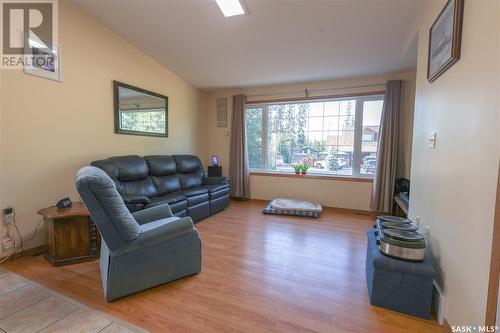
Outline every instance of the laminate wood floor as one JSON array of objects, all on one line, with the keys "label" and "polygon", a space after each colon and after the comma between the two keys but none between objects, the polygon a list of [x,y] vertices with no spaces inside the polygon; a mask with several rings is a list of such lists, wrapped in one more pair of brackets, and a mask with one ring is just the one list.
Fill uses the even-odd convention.
[{"label": "laminate wood floor", "polygon": [[200,274],[147,290],[110,303],[103,300],[98,261],[54,268],[41,257],[24,257],[2,266],[81,302],[153,332],[446,332],[435,320],[424,320],[369,305],[365,276],[366,229],[374,223],[373,217],[344,210],[327,208],[320,219],[312,219],[261,214],[265,202],[253,200],[244,202],[233,201],[228,209],[197,224],[203,244],[203,266]]}]

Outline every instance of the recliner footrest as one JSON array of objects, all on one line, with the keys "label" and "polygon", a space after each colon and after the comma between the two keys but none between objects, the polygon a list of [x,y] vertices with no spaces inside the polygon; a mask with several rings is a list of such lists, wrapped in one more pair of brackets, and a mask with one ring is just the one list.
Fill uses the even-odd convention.
[{"label": "recliner footrest", "polygon": [[210,201],[210,215],[212,215],[218,212],[223,210],[227,207],[229,206],[229,195],[227,195],[211,200]]},{"label": "recliner footrest", "polygon": [[229,188],[225,188],[214,192],[210,192],[210,200],[213,200],[224,196],[228,196],[229,194]]},{"label": "recliner footrest", "polygon": [[190,216],[194,222],[196,222],[200,220],[209,216],[210,214],[210,206],[209,201],[206,201],[195,206],[187,207],[187,212],[189,217]]},{"label": "recliner footrest", "polygon": [[208,202],[209,198],[208,192],[204,194],[202,194],[195,196],[187,197],[187,203],[188,207],[191,207],[199,204],[204,202]]}]

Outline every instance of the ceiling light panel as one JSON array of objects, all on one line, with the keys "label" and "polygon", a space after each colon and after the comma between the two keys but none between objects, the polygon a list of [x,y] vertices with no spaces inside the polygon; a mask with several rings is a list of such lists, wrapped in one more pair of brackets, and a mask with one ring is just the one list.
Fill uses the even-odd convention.
[{"label": "ceiling light panel", "polygon": [[216,0],[216,2],[225,17],[228,17],[245,14],[245,12],[240,0]]}]

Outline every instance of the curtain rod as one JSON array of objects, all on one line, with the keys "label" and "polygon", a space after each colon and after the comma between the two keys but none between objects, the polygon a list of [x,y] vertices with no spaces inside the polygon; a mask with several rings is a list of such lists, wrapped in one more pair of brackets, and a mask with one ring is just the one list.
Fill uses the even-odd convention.
[{"label": "curtain rod", "polygon": [[[316,92],[330,91],[350,89],[359,88],[363,88],[376,87],[385,86],[386,82],[383,83],[377,83],[365,85],[346,86],[342,87],[331,88],[313,89],[307,89],[291,91],[265,94],[260,94],[246,95],[247,98],[265,97],[280,96],[285,95],[300,94],[305,93],[307,98],[310,94]],[[402,80],[404,84],[408,81]]]}]

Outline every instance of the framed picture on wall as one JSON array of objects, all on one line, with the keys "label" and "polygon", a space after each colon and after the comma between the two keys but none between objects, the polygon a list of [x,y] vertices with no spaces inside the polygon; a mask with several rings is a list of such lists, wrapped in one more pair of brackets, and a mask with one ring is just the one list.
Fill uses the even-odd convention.
[{"label": "framed picture on wall", "polygon": [[429,41],[428,64],[427,78],[429,82],[433,82],[449,68],[459,60],[461,51],[461,40],[463,17],[464,0],[448,0],[448,1],[431,27],[429,34]]},{"label": "framed picture on wall", "polygon": [[62,82],[62,53],[61,46],[44,40],[34,38],[28,33],[26,33],[25,38],[26,41],[24,49],[24,53],[27,58],[31,59],[30,63],[25,63],[24,68],[24,73],[56,81]]}]

